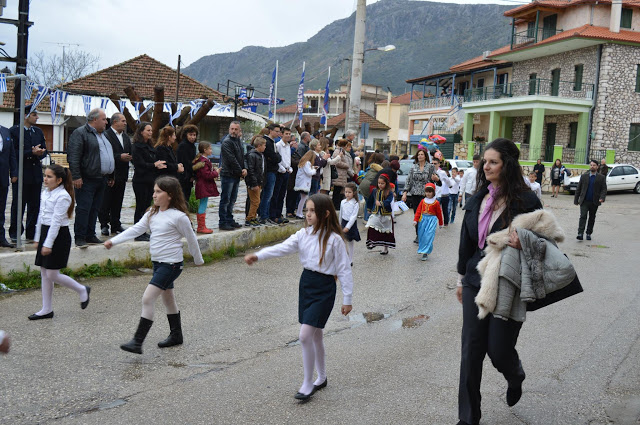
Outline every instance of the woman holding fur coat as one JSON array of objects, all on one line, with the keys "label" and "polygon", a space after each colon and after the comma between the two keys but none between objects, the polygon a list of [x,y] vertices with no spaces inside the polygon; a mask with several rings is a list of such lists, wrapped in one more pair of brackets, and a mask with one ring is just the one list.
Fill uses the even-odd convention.
[{"label": "woman holding fur coat", "polygon": [[[480,390],[483,360],[487,353],[495,368],[504,375],[508,384],[506,396],[509,406],[515,405],[521,397],[525,374],[515,348],[522,322],[497,318],[490,314],[483,319],[478,318],[479,310],[475,300],[481,285],[481,277],[476,267],[482,258],[487,237],[492,233],[508,228],[516,216],[542,208],[540,201],[522,179],[519,162],[519,150],[512,141],[499,138],[487,145],[478,173],[479,188],[475,195],[464,206],[465,214],[462,225],[457,269],[459,276],[456,294],[463,308],[462,346],[459,391],[459,425],[479,423],[481,416],[480,406],[481,397]],[[515,228],[510,234],[509,246],[519,249],[520,243]]]}]

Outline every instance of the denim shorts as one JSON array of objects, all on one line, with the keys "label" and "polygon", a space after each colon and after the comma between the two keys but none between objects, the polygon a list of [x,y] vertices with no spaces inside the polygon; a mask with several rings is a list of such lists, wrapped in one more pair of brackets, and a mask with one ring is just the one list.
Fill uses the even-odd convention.
[{"label": "denim shorts", "polygon": [[153,285],[163,290],[172,289],[174,288],[174,282],[182,272],[183,266],[183,262],[175,263],[171,263],[153,262],[153,276],[149,284]]}]

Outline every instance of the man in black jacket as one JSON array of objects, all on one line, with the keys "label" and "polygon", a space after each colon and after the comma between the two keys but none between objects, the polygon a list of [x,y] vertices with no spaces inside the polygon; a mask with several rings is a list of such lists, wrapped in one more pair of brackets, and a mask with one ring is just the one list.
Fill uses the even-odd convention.
[{"label": "man in black jacket", "polygon": [[[45,138],[41,129],[35,126],[38,119],[37,111],[30,112],[30,105],[25,109],[24,130],[24,152],[22,198],[22,215],[27,209],[26,230],[22,225],[22,217],[17,218],[18,196],[18,181],[12,183],[12,201],[9,233],[12,243],[16,241],[18,236],[24,231],[27,240],[32,240],[35,234],[40,205],[40,196],[42,188],[43,176],[41,161],[47,154]],[[19,154],[19,125],[14,125],[10,130],[13,147],[17,159]],[[21,224],[18,231],[18,220]]]},{"label": "man in black jacket", "polygon": [[115,168],[115,160],[111,144],[104,134],[107,122],[105,111],[97,108],[90,111],[87,117],[87,124],[76,129],[71,135],[67,148],[67,158],[75,190],[76,208],[75,212],[74,233],[76,246],[83,247],[89,244],[98,244],[103,242],[96,237],[95,227],[99,210],[102,204],[105,188],[114,184],[113,175]]},{"label": "man in black jacket", "polygon": [[182,127],[182,140],[179,144],[176,152],[177,162],[183,164],[184,172],[178,175],[185,199],[188,203],[192,191],[194,178],[192,169],[193,161],[197,154],[195,145],[198,135],[198,129],[195,125],[189,124]]},{"label": "man in black jacket", "polygon": [[265,183],[261,194],[260,213],[260,223],[265,224],[269,220],[270,204],[272,198],[276,180],[276,174],[278,170],[278,165],[282,159],[280,155],[275,149],[276,139],[280,139],[282,133],[280,125],[272,123],[267,127],[270,131],[268,136],[264,136],[266,143],[266,147],[263,154],[265,159]]},{"label": "man in black jacket", "polygon": [[120,113],[115,113],[111,119],[111,127],[104,132],[105,136],[110,143],[114,154],[115,169],[114,176],[114,185],[105,187],[105,192],[101,208],[98,215],[101,227],[101,233],[105,236],[109,236],[109,225],[111,225],[111,234],[116,234],[124,231],[120,219],[126,185],[128,180],[129,164],[132,158],[131,153],[131,141],[129,137],[126,133],[127,124],[124,115]]},{"label": "man in black jacket", "polygon": [[2,208],[2,215],[0,215],[0,247],[5,247],[10,248],[14,246],[6,240],[4,226],[5,220],[5,216],[4,212],[6,207],[6,203],[10,182],[14,183],[17,182],[18,168],[18,161],[9,130],[0,125],[0,208]]},{"label": "man in black jacket", "polygon": [[240,131],[240,124],[237,120],[230,123],[229,134],[223,138],[221,145],[221,153],[220,160],[221,170],[220,174],[221,188],[221,192],[219,210],[219,230],[232,230],[243,226],[236,222],[233,217],[233,210],[237,197],[240,179],[246,176],[247,171],[244,167],[244,152],[242,143],[239,137]]},{"label": "man in black jacket", "polygon": [[577,239],[582,241],[588,214],[588,222],[586,225],[586,236],[587,240],[591,240],[597,209],[605,201],[607,190],[606,177],[598,172],[598,162],[593,159],[590,162],[590,172],[586,173],[581,176],[575,193],[574,204],[580,206],[580,214]]}]

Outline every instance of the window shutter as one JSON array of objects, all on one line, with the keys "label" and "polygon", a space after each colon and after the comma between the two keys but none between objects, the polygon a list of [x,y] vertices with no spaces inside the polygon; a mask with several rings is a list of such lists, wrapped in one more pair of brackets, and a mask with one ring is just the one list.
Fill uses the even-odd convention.
[{"label": "window shutter", "polygon": [[620,27],[623,28],[627,29],[631,29],[632,25],[632,19],[633,9],[623,8],[622,11],[621,16]]},{"label": "window shutter", "polygon": [[632,123],[630,126],[628,149],[630,151],[640,151],[640,124],[636,124]]},{"label": "window shutter", "polygon": [[581,91],[582,89],[582,84],[583,68],[583,64],[580,64],[575,66],[575,74],[574,91]]},{"label": "window shutter", "polygon": [[637,67],[636,74],[636,81],[635,92],[640,93],[640,64],[639,64],[635,67]]}]

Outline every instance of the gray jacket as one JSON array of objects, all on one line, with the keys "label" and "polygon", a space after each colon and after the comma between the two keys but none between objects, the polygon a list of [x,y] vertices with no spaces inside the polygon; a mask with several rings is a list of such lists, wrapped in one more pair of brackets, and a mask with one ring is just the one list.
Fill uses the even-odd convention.
[{"label": "gray jacket", "polygon": [[67,147],[67,159],[73,180],[92,178],[101,178],[100,146],[96,136],[88,124],[76,129],[71,135]]}]

